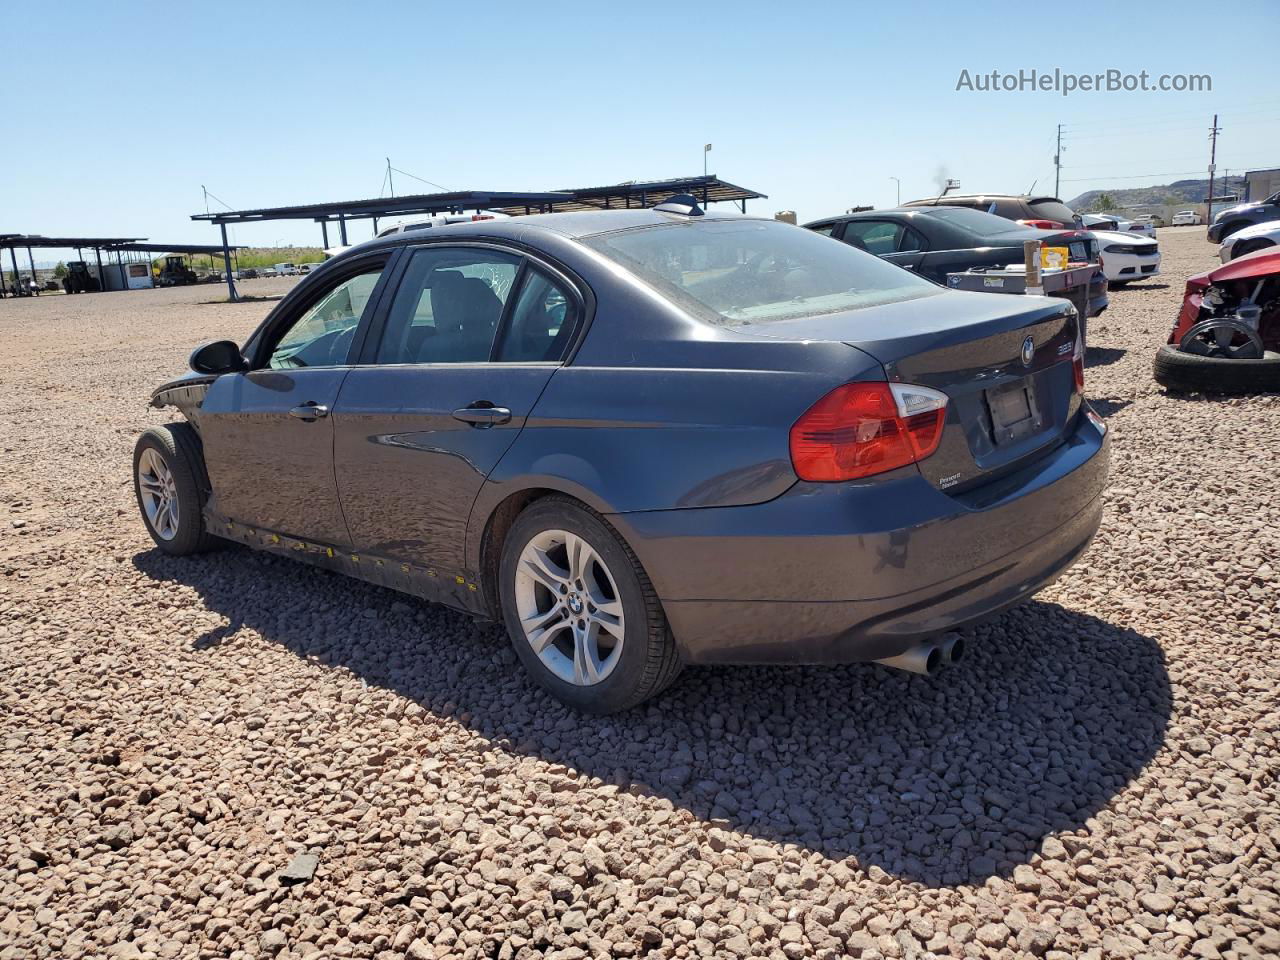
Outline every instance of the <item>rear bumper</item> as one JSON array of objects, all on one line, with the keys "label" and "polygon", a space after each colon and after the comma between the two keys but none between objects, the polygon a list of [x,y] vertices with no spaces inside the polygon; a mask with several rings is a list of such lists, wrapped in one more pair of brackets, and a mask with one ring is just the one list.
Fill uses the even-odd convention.
[{"label": "rear bumper", "polygon": [[1103,271],[1100,269],[1095,273],[1089,289],[1089,304],[1088,317],[1096,317],[1103,313],[1109,306],[1109,299],[1107,289],[1108,281]]},{"label": "rear bumper", "polygon": [[1082,415],[1074,432],[1063,444],[1028,467],[966,495],[951,496],[936,490],[913,467],[877,484],[798,484],[776,500],[754,506],[623,514],[610,517],[636,551],[662,601],[682,656],[690,663],[825,663],[867,661],[896,655],[916,641],[980,620],[1033,594],[1057,577],[1084,551],[1099,525],[1108,458],[1107,435]]}]

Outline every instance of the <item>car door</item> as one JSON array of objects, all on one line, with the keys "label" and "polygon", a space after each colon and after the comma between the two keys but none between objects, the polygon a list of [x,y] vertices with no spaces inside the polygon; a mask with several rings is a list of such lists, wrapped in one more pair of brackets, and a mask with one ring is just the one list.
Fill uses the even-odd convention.
[{"label": "car door", "polygon": [[521,430],[531,410],[565,354],[583,307],[574,285],[550,265],[533,262],[522,252],[487,243],[432,243],[408,252],[384,314],[375,323],[360,363],[344,381],[334,413],[336,474],[340,498],[356,550],[372,557],[391,558],[452,582],[469,576],[463,560],[468,517],[480,487]]},{"label": "car door", "polygon": [[348,374],[350,354],[365,318],[380,294],[387,255],[356,260],[268,322],[252,346],[248,372],[222,375],[210,386],[198,417],[212,493],[208,508],[215,516],[274,533],[325,544],[346,545],[350,538],[339,506],[333,468],[333,411],[342,382]]}]

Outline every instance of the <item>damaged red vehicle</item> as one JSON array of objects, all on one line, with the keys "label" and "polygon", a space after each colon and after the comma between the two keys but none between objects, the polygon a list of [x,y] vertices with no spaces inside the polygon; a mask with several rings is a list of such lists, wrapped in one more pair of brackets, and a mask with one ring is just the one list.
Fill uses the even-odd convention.
[{"label": "damaged red vehicle", "polygon": [[1224,265],[1188,279],[1183,304],[1166,346],[1161,346],[1154,363],[1155,380],[1170,390],[1229,393],[1280,391],[1280,248],[1270,248],[1240,257]]}]

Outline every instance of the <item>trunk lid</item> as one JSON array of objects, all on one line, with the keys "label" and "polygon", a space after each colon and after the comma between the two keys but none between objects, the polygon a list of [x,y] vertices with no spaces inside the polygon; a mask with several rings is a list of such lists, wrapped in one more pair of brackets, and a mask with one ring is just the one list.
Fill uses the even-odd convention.
[{"label": "trunk lid", "polygon": [[[946,424],[937,452],[918,464],[922,474],[938,488],[958,492],[1008,472],[1058,443],[1074,420],[1081,399],[1075,391],[1072,363],[1078,323],[1072,305],[1059,299],[942,290],[936,295],[859,310],[742,327],[741,332],[784,339],[840,340],[874,357],[882,364],[889,380],[939,389],[949,397]],[[1024,363],[1024,346],[1030,361]]]}]

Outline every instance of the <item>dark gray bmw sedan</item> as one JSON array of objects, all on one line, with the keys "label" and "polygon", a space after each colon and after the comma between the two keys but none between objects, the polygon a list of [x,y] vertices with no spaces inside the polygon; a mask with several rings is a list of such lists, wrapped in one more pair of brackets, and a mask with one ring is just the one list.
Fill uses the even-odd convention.
[{"label": "dark gray bmw sedan", "polygon": [[187,420],[144,432],[133,458],[137,497],[146,527],[161,550],[185,555],[228,539],[286,555],[503,622],[530,674],[561,700],[589,712],[622,710],[662,691],[686,663],[819,663],[877,661],[928,674],[961,653],[951,631],[1028,598],[1084,552],[1098,525],[1107,470],[1107,431],[1083,397],[1083,345],[1074,309],[1063,300],[950,291],[846,244],[772,220],[705,214],[686,196],[654,209],[519,217],[397,235],[353,248],[305,277],[242,346],[222,340],[195,350],[190,373],[155,390],[152,404],[177,408]]}]

